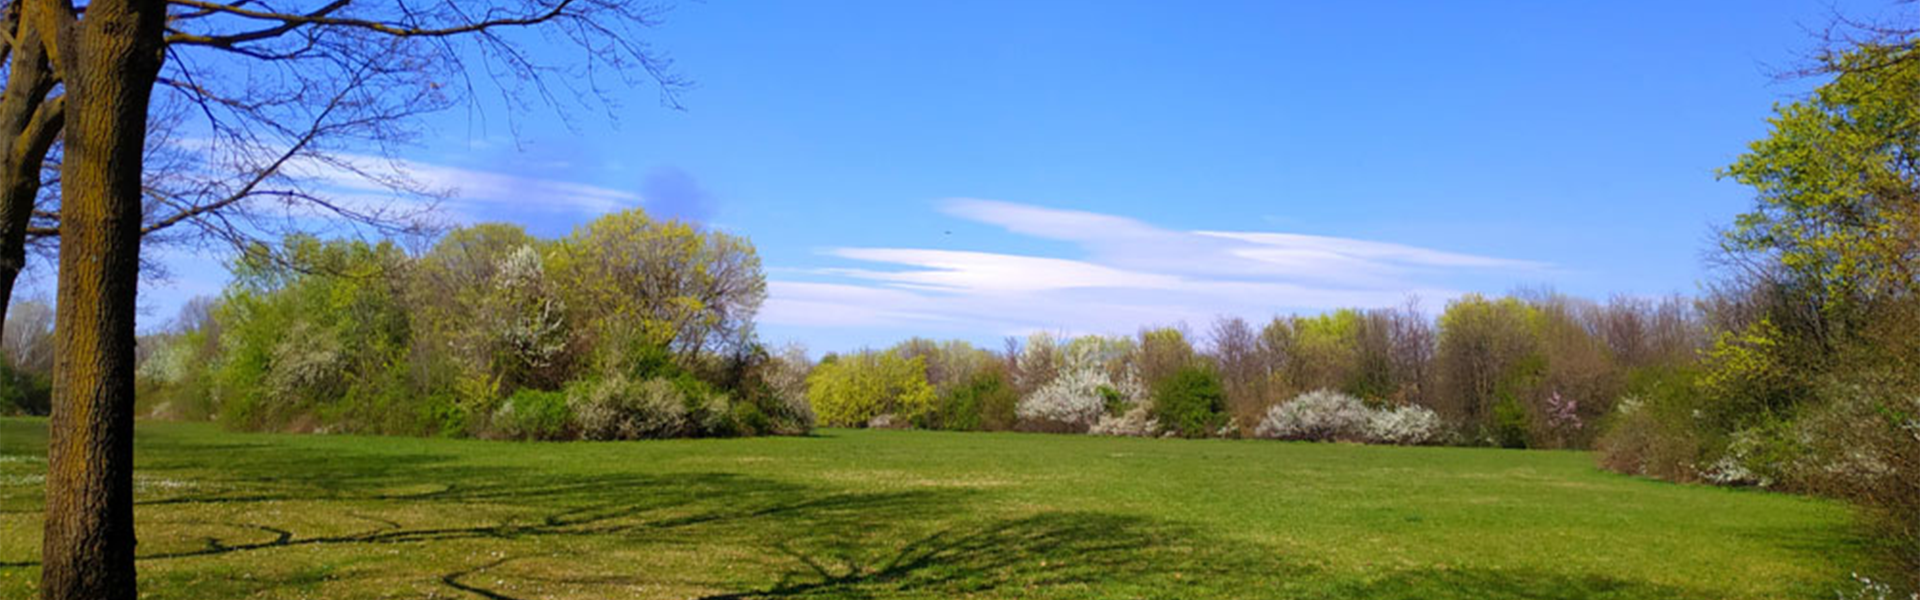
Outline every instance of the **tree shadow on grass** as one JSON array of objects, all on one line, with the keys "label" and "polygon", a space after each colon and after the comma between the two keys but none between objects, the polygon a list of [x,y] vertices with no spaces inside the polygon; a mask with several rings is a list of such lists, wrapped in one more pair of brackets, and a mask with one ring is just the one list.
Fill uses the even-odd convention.
[{"label": "tree shadow on grass", "polygon": [[861,543],[850,536],[795,540],[774,546],[791,564],[773,583],[701,597],[705,600],[792,598],[1092,597],[1135,598],[1286,598],[1551,600],[1718,598],[1715,594],[1679,587],[1593,575],[1466,569],[1384,569],[1377,573],[1331,572],[1269,547],[1209,536],[1165,520],[1082,511],[1050,512],[937,531],[897,547]]},{"label": "tree shadow on grass", "polygon": [[[1596,576],[1461,569],[1404,570],[1376,573],[1331,572],[1269,546],[1224,539],[1171,520],[1094,511],[994,511],[977,489],[936,486],[868,489],[792,482],[728,473],[551,472],[537,468],[476,466],[451,455],[333,450],[323,457],[284,447],[243,444],[197,445],[182,438],[162,438],[157,460],[142,465],[168,473],[208,473],[217,485],[161,490],[139,499],[143,522],[174,526],[142,540],[140,565],[161,572],[176,593],[198,588],[205,596],[284,595],[304,585],[326,590],[331,562],[397,549],[422,558],[383,563],[342,574],[439,587],[440,593],[496,600],[534,597],[514,584],[549,585],[587,597],[622,596],[617,590],[663,584],[714,592],[706,598],[1072,597],[1187,598],[1712,598],[1699,591]],[[627,555],[657,551],[730,552],[728,568],[668,572],[656,562],[622,564]],[[275,561],[298,566],[247,582],[207,583],[203,574],[181,572],[225,565],[251,569]],[[272,554],[290,548],[342,549],[345,554]],[[292,514],[252,509],[254,505],[295,507]],[[198,557],[220,563],[175,562]],[[0,567],[34,567],[23,560]]]},{"label": "tree shadow on grass", "polygon": [[1396,600],[1573,600],[1723,598],[1724,594],[1701,590],[1598,575],[1575,575],[1524,570],[1452,569],[1419,569],[1394,572],[1366,582],[1339,586],[1327,597],[1340,598]]},{"label": "tree shadow on grass", "polygon": [[773,547],[795,565],[771,585],[745,591],[708,595],[705,600],[817,597],[854,598],[905,596],[1051,595],[1066,592],[1079,595],[1132,597],[1148,591],[1176,592],[1188,581],[1215,579],[1237,573],[1267,576],[1305,573],[1263,553],[1234,554],[1217,552],[1186,528],[1158,520],[1096,512],[1050,512],[937,531],[892,549],[887,544],[867,545],[850,536],[792,540]]}]

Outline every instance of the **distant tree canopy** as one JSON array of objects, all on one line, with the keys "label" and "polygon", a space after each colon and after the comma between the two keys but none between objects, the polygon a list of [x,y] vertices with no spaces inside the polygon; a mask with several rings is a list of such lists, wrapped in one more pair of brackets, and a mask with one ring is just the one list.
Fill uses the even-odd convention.
[{"label": "distant tree canopy", "polygon": [[[236,427],[321,429],[374,432],[509,435],[488,425],[504,400],[524,391],[574,390],[598,410],[640,405],[607,394],[660,394],[643,382],[667,379],[689,408],[706,410],[720,394],[762,416],[797,417],[793,385],[766,381],[773,358],[751,336],[751,319],[764,297],[764,281],[754,249],[744,239],[675,222],[659,222],[636,210],[602,216],[571,237],[547,242],[528,235],[514,225],[486,224],[455,230],[417,257],[392,244],[291,237],[280,250],[249,252],[234,264],[235,280],[205,320],[155,339],[164,349],[141,371],[151,384],[141,402],[150,410],[190,417],[216,417]],[[794,430],[793,424],[649,430],[702,432]],[[634,384],[573,387],[573,383],[619,377]]]}]

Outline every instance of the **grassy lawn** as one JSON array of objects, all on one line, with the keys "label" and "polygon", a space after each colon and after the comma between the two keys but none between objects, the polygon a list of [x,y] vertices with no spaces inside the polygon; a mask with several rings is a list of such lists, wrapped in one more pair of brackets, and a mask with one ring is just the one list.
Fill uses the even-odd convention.
[{"label": "grassy lawn", "polygon": [[[1298,444],[1260,441],[1115,439],[1074,436],[827,430],[808,438],[602,443],[514,443],[458,440],[225,433],[209,425],[149,422],[140,424],[137,482],[142,588],[148,598],[306,597],[485,598],[1031,597],[1074,598],[1737,598],[1830,597],[1849,571],[1863,567],[1867,549],[1844,506],[1799,497],[1649,482],[1600,472],[1586,453]],[[45,421],[0,418],[0,598],[31,598],[37,580]]]}]

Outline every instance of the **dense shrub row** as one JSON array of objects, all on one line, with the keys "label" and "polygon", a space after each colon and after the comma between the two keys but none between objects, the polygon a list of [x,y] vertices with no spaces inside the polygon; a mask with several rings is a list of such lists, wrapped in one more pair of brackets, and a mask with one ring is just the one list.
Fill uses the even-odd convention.
[{"label": "dense shrub row", "polygon": [[235,281],[218,300],[190,303],[172,331],[143,340],[140,402],[147,413],[184,418],[211,418],[236,428],[481,436],[526,439],[619,439],[805,432],[813,419],[797,382],[806,374],[800,357],[772,355],[751,337],[751,318],[765,295],[758,259],[745,240],[631,212],[607,215],[558,240],[539,240],[510,225],[486,224],[453,231],[424,253],[411,255],[393,244],[292,238],[281,249],[249,252],[234,267]]}]

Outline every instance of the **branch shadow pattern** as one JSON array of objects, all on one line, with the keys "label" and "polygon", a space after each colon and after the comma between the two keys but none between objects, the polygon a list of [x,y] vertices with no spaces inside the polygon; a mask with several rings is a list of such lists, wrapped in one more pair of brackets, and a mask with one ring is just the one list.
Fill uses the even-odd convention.
[{"label": "branch shadow pattern", "polygon": [[859,598],[896,596],[958,596],[1046,590],[1104,590],[1098,595],[1110,595],[1117,589],[1179,591],[1185,581],[1257,572],[1267,575],[1299,574],[1305,571],[1259,553],[1208,552],[1207,547],[1221,548],[1186,528],[1154,519],[1084,511],[1043,513],[988,521],[968,527],[942,529],[884,553],[842,536],[779,543],[773,548],[797,565],[770,586],[754,590],[708,595],[703,600],[824,597]]}]

